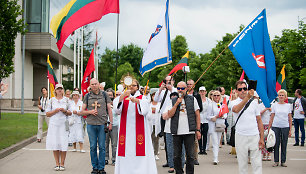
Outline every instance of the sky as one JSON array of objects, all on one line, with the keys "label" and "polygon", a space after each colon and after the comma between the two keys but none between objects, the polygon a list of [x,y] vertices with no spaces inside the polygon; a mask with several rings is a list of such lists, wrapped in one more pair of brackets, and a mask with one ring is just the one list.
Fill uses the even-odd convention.
[{"label": "sky", "polygon": [[[170,37],[172,41],[178,35],[183,35],[187,41],[189,50],[198,53],[208,53],[226,33],[235,33],[239,30],[239,26],[242,24],[246,26],[266,7],[268,29],[272,41],[276,35],[280,37],[283,29],[297,29],[298,25],[298,18],[306,22],[306,0],[213,0],[170,0],[169,14],[170,30]],[[166,0],[120,0],[119,30],[119,46],[126,45],[132,43],[137,45],[145,49],[147,45],[150,36],[155,30],[156,25],[162,9],[165,5]],[[99,52],[103,53],[105,48],[116,49],[117,33],[117,14],[107,14],[109,15],[103,16],[101,20],[91,24],[91,27],[98,30],[98,34],[101,39],[99,45],[101,48]],[[64,7],[70,0],[51,0],[50,5],[50,19]],[[69,43],[69,37],[65,44]]]}]

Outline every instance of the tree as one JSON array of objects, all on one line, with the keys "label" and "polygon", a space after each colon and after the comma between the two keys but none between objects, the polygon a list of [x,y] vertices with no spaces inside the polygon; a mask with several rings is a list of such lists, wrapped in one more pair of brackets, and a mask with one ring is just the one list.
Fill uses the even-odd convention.
[{"label": "tree", "polygon": [[278,77],[280,72],[283,65],[287,65],[285,70],[286,74],[286,83],[288,92],[292,94],[294,93],[295,89],[299,88],[305,91],[306,89],[306,85],[305,81],[306,77],[306,69],[305,65],[306,59],[306,24],[299,20],[299,30],[293,29],[286,29],[282,31],[282,36],[276,36],[272,43],[273,49],[275,54],[276,64],[276,72]]},{"label": "tree", "polygon": [[20,6],[21,5],[17,5],[17,0],[1,0],[0,3],[0,58],[0,66],[1,64],[0,73],[0,79],[8,77],[13,71],[14,73],[14,64],[13,60],[15,53],[15,40],[17,36],[17,33],[25,34],[25,31],[22,30],[26,27],[23,23],[23,19],[19,17],[22,15],[22,10]]}]

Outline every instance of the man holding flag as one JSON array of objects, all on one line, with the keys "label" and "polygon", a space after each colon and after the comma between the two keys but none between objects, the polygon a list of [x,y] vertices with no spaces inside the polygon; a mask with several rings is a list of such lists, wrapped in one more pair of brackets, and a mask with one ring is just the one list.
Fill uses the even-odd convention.
[{"label": "man holding flag", "polygon": [[[277,97],[276,86],[276,76],[275,59],[271,45],[266,20],[266,10],[264,9],[246,28],[241,31],[233,41],[229,44],[229,48],[232,52],[238,62],[246,73],[250,80],[257,80],[257,85],[256,90],[266,107],[270,107],[270,102]],[[251,162],[253,169],[253,173],[258,174],[262,174],[262,168],[261,155],[259,148],[264,148],[263,133],[263,126],[257,103],[253,102],[254,89],[248,90],[246,83],[243,81],[239,81],[235,84],[237,89],[239,98],[234,101],[232,110],[234,114],[234,117],[239,117],[236,122],[235,144],[239,168],[239,173],[242,174],[247,173],[248,169],[248,151],[250,151],[251,158]]]}]

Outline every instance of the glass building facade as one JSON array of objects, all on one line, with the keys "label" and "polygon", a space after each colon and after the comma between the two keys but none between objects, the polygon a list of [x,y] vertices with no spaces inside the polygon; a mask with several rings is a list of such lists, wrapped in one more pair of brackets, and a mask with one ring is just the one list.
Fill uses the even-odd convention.
[{"label": "glass building facade", "polygon": [[28,26],[27,24],[28,33],[29,32],[49,32],[49,24],[50,4],[50,0],[27,0],[26,3],[26,16]]}]

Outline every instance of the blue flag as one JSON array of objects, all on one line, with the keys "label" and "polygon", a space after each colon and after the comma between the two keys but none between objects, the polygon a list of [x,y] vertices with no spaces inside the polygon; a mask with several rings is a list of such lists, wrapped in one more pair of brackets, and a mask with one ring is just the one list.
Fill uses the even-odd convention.
[{"label": "blue flag", "polygon": [[169,0],[166,0],[166,5],[163,9],[159,19],[152,33],[149,38],[148,45],[145,51],[141,62],[139,71],[142,76],[147,72],[151,71],[156,68],[170,63],[172,62],[171,49],[170,35],[169,24],[169,15],[168,11],[169,7]]},{"label": "blue flag", "polygon": [[249,78],[251,80],[257,80],[257,88],[256,90],[261,99],[266,107],[270,107],[271,101],[277,97],[276,86],[276,74],[275,59],[273,51],[271,45],[267,26],[266,17],[266,10],[264,9],[242,32],[238,34],[236,38],[229,44],[229,48],[232,52],[234,56]]}]

